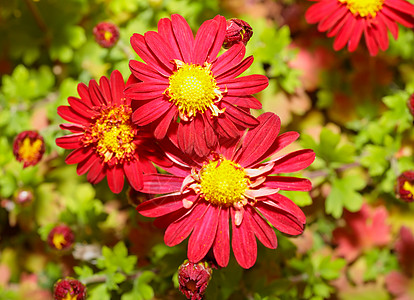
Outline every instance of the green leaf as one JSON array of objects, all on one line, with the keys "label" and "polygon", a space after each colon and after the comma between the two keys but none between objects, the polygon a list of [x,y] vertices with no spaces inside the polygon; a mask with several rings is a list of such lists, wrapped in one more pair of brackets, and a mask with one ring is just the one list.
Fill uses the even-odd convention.
[{"label": "green leaf", "polygon": [[389,165],[387,158],[388,153],[387,149],[381,146],[373,145],[367,145],[365,148],[365,153],[361,159],[361,164],[368,168],[369,173],[371,176],[375,176],[382,175],[388,167]]},{"label": "green leaf", "polygon": [[97,285],[97,286],[88,289],[88,300],[110,300],[110,295],[104,283],[100,284]]},{"label": "green leaf", "polygon": [[120,270],[126,273],[126,274],[130,274],[134,269],[137,261],[137,256],[128,256],[128,251],[123,242],[118,242],[112,250],[105,246],[102,249],[102,257],[98,258],[97,262],[97,266],[102,269],[106,269],[113,272]]}]

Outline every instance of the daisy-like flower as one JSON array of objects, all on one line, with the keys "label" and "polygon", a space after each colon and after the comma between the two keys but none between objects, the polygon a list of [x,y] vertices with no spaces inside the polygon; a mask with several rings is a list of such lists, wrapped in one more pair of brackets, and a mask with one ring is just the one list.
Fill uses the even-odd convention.
[{"label": "daisy-like flower", "polygon": [[45,145],[43,137],[36,131],[23,131],[17,135],[13,143],[13,153],[17,160],[23,163],[23,167],[25,168],[29,166],[33,166],[37,164],[41,159],[45,151]]},{"label": "daisy-like flower", "polygon": [[166,245],[171,246],[179,244],[191,234],[188,245],[188,258],[190,262],[196,263],[203,259],[211,248],[218,265],[223,267],[228,264],[230,249],[230,220],[232,231],[232,248],[236,259],[243,268],[249,268],[254,265],[257,256],[256,237],[267,247],[273,249],[277,247],[276,235],[270,224],[280,231],[292,235],[297,235],[303,232],[305,221],[305,215],[291,200],[280,194],[278,190],[308,191],[312,188],[308,179],[285,176],[270,176],[275,174],[295,172],[304,169],[312,163],[315,157],[314,152],[308,149],[296,151],[270,160],[266,162],[261,162],[297,139],[299,134],[295,132],[288,132],[279,136],[280,120],[275,114],[265,113],[258,117],[259,125],[245,134],[237,144],[219,145],[207,158],[197,158],[184,156],[170,147],[167,154],[174,162],[173,166],[167,169],[173,175],[159,174],[145,175],[143,192],[163,195],[138,205],[137,209],[143,216],[156,217],[156,225],[167,227],[164,238]]},{"label": "daisy-like flower", "polygon": [[60,125],[61,129],[71,130],[72,134],[56,139],[56,145],[66,149],[74,149],[65,160],[67,164],[77,164],[77,174],[82,175],[89,171],[87,177],[88,181],[94,184],[99,183],[106,175],[111,192],[119,193],[124,185],[124,177],[126,177],[130,185],[135,189],[140,189],[142,185],[142,172],[152,173],[156,170],[148,158],[157,159],[157,149],[155,144],[151,142],[151,135],[143,129],[139,128],[133,123],[131,118],[132,112],[130,99],[123,94],[125,83],[119,71],[113,71],[109,80],[105,77],[100,77],[99,86],[95,80],[90,80],[89,87],[82,83],[78,85],[78,91],[80,98],[68,97],[69,106],[60,106],[57,113],[64,119],[73,123]]},{"label": "daisy-like flower", "polygon": [[383,52],[389,47],[388,29],[396,40],[398,37],[398,23],[411,29],[414,25],[414,5],[404,0],[316,0],[316,3],[309,8],[305,15],[306,19],[308,23],[319,23],[318,28],[320,32],[328,31],[327,36],[330,37],[336,36],[333,46],[335,50],[339,50],[347,45],[350,52],[355,51],[363,34],[369,51],[370,55],[375,56],[380,48]]},{"label": "daisy-like flower", "polygon": [[153,124],[155,137],[162,140],[167,134],[184,152],[201,156],[207,155],[217,144],[219,138],[230,139],[238,138],[244,129],[256,126],[259,122],[248,112],[252,108],[261,108],[261,103],[251,95],[264,89],[269,83],[264,75],[253,75],[237,77],[253,63],[253,56],[243,59],[245,54],[245,46],[241,43],[236,44],[223,54],[217,57],[226,35],[226,18],[218,16],[203,23],[194,38],[192,31],[183,17],[179,15],[172,15],[171,20],[166,18],[160,20],[158,24],[158,32],[148,31],[145,35],[135,34],[131,37],[131,43],[133,48],[145,63],[133,60],[130,61],[130,68],[133,74],[140,82],[131,85],[126,91],[126,95],[137,101],[132,105],[137,107],[133,114],[133,121],[140,125]]},{"label": "daisy-like flower", "polygon": [[73,278],[67,277],[68,278],[61,279],[56,282],[54,286],[54,292],[53,294],[54,300],[85,300],[86,298],[86,288],[84,284],[83,284],[79,281]]},{"label": "daisy-like flower", "polygon": [[52,249],[59,250],[65,250],[70,248],[73,244],[75,240],[75,237],[73,232],[69,226],[63,224],[55,227],[49,232],[47,239],[47,241],[49,245]]}]

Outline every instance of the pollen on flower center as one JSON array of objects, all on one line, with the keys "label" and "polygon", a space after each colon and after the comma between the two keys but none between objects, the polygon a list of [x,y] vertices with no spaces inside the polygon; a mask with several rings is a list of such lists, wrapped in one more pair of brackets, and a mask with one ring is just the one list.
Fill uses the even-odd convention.
[{"label": "pollen on flower center", "polygon": [[56,248],[57,249],[62,249],[64,244],[66,243],[66,240],[63,234],[61,233],[55,233],[52,240],[53,244]]},{"label": "pollen on flower center", "polygon": [[217,116],[220,111],[215,105],[222,97],[220,90],[212,73],[209,64],[203,66],[192,64],[187,64],[180,61],[176,60],[177,69],[169,78],[169,86],[164,93],[170,97],[169,101],[173,102],[176,105],[182,116],[189,118],[196,115],[197,112],[204,113],[207,108],[212,109],[213,115]]},{"label": "pollen on flower center", "polygon": [[18,154],[24,162],[25,161],[31,161],[35,160],[38,156],[41,150],[43,144],[43,140],[37,139],[33,141],[28,137],[26,137],[20,145],[19,149],[18,150]]},{"label": "pollen on flower center", "polygon": [[96,118],[96,122],[89,127],[86,131],[82,141],[86,145],[94,144],[99,155],[107,162],[114,158],[114,162],[118,163],[126,159],[130,159],[133,157],[136,146],[133,142],[136,131],[131,120],[131,115],[132,111],[130,107],[126,105],[122,105],[118,106],[113,106],[102,110],[101,114]]},{"label": "pollen on flower center", "polygon": [[208,164],[204,165],[200,171],[200,184],[201,192],[206,200],[215,205],[226,206],[230,206],[243,199],[243,194],[246,190],[249,184],[249,180],[241,166],[229,160],[220,160],[216,161],[210,161]]},{"label": "pollen on flower center", "polygon": [[403,189],[411,193],[409,194],[412,196],[414,196],[414,187],[409,181],[405,181],[403,185]]},{"label": "pollen on flower center", "polygon": [[384,0],[337,0],[340,2],[346,4],[348,9],[355,15],[358,15],[362,17],[366,17],[370,15],[371,17],[375,17],[377,12],[381,10],[384,2]]}]

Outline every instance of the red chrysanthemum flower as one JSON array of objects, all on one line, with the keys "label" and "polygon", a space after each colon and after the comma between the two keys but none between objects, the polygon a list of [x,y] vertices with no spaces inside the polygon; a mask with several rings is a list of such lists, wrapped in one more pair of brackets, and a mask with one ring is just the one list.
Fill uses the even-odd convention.
[{"label": "red chrysanthemum flower", "polygon": [[33,166],[37,164],[41,159],[45,151],[45,145],[43,137],[36,131],[23,131],[17,135],[14,141],[13,146],[13,153],[16,158],[19,162],[23,162],[23,167],[25,168],[29,166]]},{"label": "red chrysanthemum flower", "polygon": [[411,29],[414,25],[414,5],[404,0],[313,0],[318,2],[309,8],[305,15],[307,22],[312,23],[319,23],[318,30],[322,32],[328,31],[327,36],[330,37],[336,36],[333,46],[335,50],[339,50],[348,45],[348,50],[352,52],[356,49],[364,33],[366,44],[371,55],[374,56],[378,53],[378,48],[384,51],[389,47],[388,33],[388,29],[396,40],[398,36],[398,23]]},{"label": "red chrysanthemum flower", "polygon": [[95,39],[95,40],[101,47],[105,48],[109,48],[114,46],[118,41],[120,36],[118,27],[116,25],[109,22],[100,22],[93,28],[93,32]]},{"label": "red chrysanthemum flower", "polygon": [[273,249],[277,247],[276,235],[269,223],[280,231],[292,235],[297,235],[303,232],[305,217],[302,211],[289,199],[277,192],[281,190],[309,191],[311,187],[310,180],[285,176],[269,176],[274,174],[295,172],[304,169],[312,163],[315,156],[312,150],[300,150],[265,162],[261,162],[298,138],[299,134],[295,132],[289,132],[278,136],[280,125],[279,117],[271,113],[265,113],[258,117],[259,125],[249,130],[237,144],[217,146],[207,158],[198,158],[183,156],[180,151],[174,151],[172,146],[166,153],[174,162],[173,167],[166,169],[174,175],[159,174],[145,175],[143,192],[158,194],[169,193],[138,205],[137,210],[144,216],[157,217],[156,223],[162,226],[167,226],[164,239],[169,247],[180,243],[192,233],[188,245],[188,258],[193,264],[204,258],[208,251],[212,248],[217,264],[223,267],[228,264],[230,249],[229,219],[231,219],[232,237],[232,247],[237,261],[243,268],[250,268],[256,261],[257,252],[255,235],[266,247]]},{"label": "red chrysanthemum flower", "polygon": [[75,237],[73,232],[69,226],[62,224],[64,225],[59,225],[53,228],[49,233],[47,239],[47,241],[49,245],[52,249],[59,250],[65,250],[71,247],[75,241]]},{"label": "red chrysanthemum flower", "polygon": [[133,74],[140,82],[133,84],[126,90],[126,94],[135,100],[136,109],[133,114],[133,121],[140,125],[153,124],[156,139],[162,139],[170,128],[169,137],[178,144],[180,148],[188,154],[207,155],[216,145],[220,137],[230,139],[238,138],[244,129],[255,127],[259,123],[248,111],[252,108],[261,108],[261,103],[251,95],[264,89],[269,83],[264,75],[253,75],[237,77],[253,63],[253,56],[243,59],[246,50],[242,43],[235,45],[217,58],[226,34],[226,19],[220,15],[202,24],[195,37],[185,19],[179,15],[172,15],[171,20],[166,18],[160,20],[158,24],[158,32],[148,31],[145,35],[135,34],[131,37],[131,43],[133,48],[145,63],[133,60],[130,61],[130,68]]},{"label": "red chrysanthemum flower", "polygon": [[69,278],[61,279],[55,283],[54,288],[54,295],[53,293],[54,300],[85,300],[86,298],[86,287],[79,281],[73,278],[67,277]]},{"label": "red chrysanthemum flower", "polygon": [[148,158],[156,159],[157,154],[156,145],[152,142],[150,133],[141,128],[139,129],[131,120],[132,110],[130,105],[131,100],[123,94],[125,84],[122,75],[117,71],[113,71],[109,80],[105,77],[100,78],[99,87],[95,80],[91,80],[88,87],[82,83],[78,85],[78,92],[81,98],[69,97],[68,99],[70,106],[59,106],[58,111],[59,116],[75,124],[62,124],[60,128],[70,130],[73,134],[56,139],[57,146],[67,149],[76,149],[66,157],[66,164],[78,164],[77,173],[81,175],[89,171],[87,177],[88,181],[94,184],[100,182],[106,175],[111,192],[118,193],[123,189],[125,176],[132,187],[137,190],[142,187],[142,172],[152,173],[156,170]]}]

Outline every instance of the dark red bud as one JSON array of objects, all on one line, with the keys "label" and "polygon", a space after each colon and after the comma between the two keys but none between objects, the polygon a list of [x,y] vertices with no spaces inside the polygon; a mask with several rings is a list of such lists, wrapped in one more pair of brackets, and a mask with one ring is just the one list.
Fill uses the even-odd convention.
[{"label": "dark red bud", "polygon": [[119,39],[120,34],[117,26],[111,23],[107,22],[101,22],[96,25],[93,29],[93,33],[95,37],[96,42],[102,47],[104,48],[108,48],[112,47],[116,44]]},{"label": "dark red bud", "polygon": [[406,202],[410,202],[414,201],[414,171],[404,171],[397,179],[396,194],[397,198],[398,198]]},{"label": "dark red bud", "polygon": [[75,238],[74,240],[74,235],[72,230],[66,225],[58,225],[51,230],[48,235],[47,241],[49,245],[52,249],[61,250],[65,250],[69,248],[73,245]]},{"label": "dark red bud", "polygon": [[204,294],[212,275],[212,270],[209,265],[205,262],[200,262],[196,264],[192,263],[186,260],[179,268],[178,276],[179,286],[180,291],[189,299],[194,300],[201,300]]},{"label": "dark red bud", "polygon": [[36,131],[23,131],[17,135],[13,143],[13,153],[16,158],[19,162],[23,162],[23,167],[25,168],[29,166],[33,166],[37,164],[41,159],[45,151],[45,146],[43,137]]},{"label": "dark red bud", "polygon": [[86,298],[86,287],[79,281],[73,278],[69,278],[61,279],[55,283],[54,288],[54,300],[85,300]]},{"label": "dark red bud", "polygon": [[242,20],[238,19],[229,19],[231,20],[227,20],[226,25],[227,23],[225,38],[223,44],[223,48],[227,49],[236,44],[242,42],[245,46],[253,34],[253,31],[250,25],[246,22]]}]

